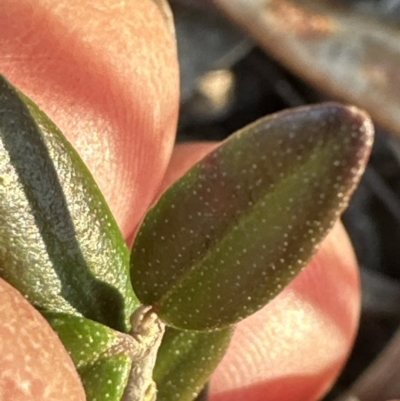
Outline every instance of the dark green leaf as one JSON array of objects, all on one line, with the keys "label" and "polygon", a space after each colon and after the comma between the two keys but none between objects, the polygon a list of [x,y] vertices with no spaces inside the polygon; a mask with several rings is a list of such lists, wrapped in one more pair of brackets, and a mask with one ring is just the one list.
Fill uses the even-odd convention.
[{"label": "dark green leaf", "polygon": [[192,401],[203,388],[212,373],[224,355],[229,344],[234,329],[230,327],[219,331],[207,332],[182,331],[171,328],[167,328],[160,347],[154,372],[154,379],[158,387],[157,401]]},{"label": "dark green leaf", "polygon": [[234,135],[196,165],[164,193],[154,207],[148,212],[135,240],[131,256],[131,277],[135,291],[142,303],[152,306],[167,324],[183,329],[204,330],[223,327],[236,322],[258,310],[281,291],[308,261],[337,218],[346,206],[364,168],[373,140],[372,124],[365,114],[354,108],[349,108],[336,104],[328,104],[283,112],[257,121]]},{"label": "dark green leaf", "polygon": [[58,129],[37,106],[11,86],[4,78],[0,78],[0,275],[27,297],[32,304],[42,310],[82,315],[121,331],[129,331],[129,319],[138,302],[133,293],[129,278],[129,253],[114,219],[103,197],[89,172],[76,152]]}]

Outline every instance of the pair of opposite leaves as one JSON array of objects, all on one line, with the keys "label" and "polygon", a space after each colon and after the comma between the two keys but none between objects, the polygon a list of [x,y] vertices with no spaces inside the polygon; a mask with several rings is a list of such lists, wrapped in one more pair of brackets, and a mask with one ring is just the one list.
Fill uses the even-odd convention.
[{"label": "pair of opposite leaves", "polygon": [[[41,311],[59,335],[74,361],[84,385],[88,400],[131,401],[151,400],[156,396],[152,380],[153,372],[158,388],[158,400],[191,400],[200,389],[224,353],[234,324],[259,309],[280,292],[308,261],[345,206],[362,173],[372,145],[373,129],[370,120],[360,111],[333,103],[287,111],[260,120],[238,132],[193,167],[167,190],[147,213],[137,235],[130,256],[120,232],[103,197],[86,167],[72,147],[53,123],[26,97],[0,78],[0,275],[27,297],[30,302]],[[163,340],[155,363],[156,354],[162,335]]]}]

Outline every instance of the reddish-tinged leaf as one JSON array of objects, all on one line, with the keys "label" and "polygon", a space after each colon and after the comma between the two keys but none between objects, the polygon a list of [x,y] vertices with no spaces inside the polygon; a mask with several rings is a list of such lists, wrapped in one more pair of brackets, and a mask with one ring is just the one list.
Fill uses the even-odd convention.
[{"label": "reddish-tinged leaf", "polygon": [[146,216],[135,241],[131,256],[131,274],[133,287],[142,303],[152,306],[166,323],[177,328],[200,330],[220,328],[239,321],[262,307],[285,287],[308,261],[346,205],[364,169],[373,140],[373,127],[368,117],[358,109],[332,103],[282,112],[255,122],[234,135],[196,165],[166,191]]}]

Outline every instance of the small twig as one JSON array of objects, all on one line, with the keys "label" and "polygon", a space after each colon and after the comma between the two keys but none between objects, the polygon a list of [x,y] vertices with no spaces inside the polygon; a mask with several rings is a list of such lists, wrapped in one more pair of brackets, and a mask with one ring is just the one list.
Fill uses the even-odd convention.
[{"label": "small twig", "polygon": [[389,317],[398,321],[400,314],[400,310],[399,306],[400,302],[400,286],[398,281],[387,277],[381,273],[365,268],[361,267],[361,285],[363,290],[362,293],[362,303],[363,313],[370,315]]},{"label": "small twig", "polygon": [[370,366],[356,381],[349,389],[347,393],[336,399],[335,401],[376,401],[393,400],[400,397],[400,329],[398,329],[390,342],[376,359]]},{"label": "small twig", "polygon": [[372,166],[368,166],[365,172],[364,176],[364,180],[369,187],[373,192],[376,197],[383,203],[395,219],[400,223],[400,204],[397,196],[382,178],[376,171]]},{"label": "small twig", "polygon": [[378,18],[367,16],[355,11],[344,2],[340,7],[333,1],[287,0],[212,0],[216,7],[242,27],[256,42],[285,66],[310,83],[337,97],[366,109],[380,124],[400,136],[400,115],[398,111],[400,104],[399,88],[400,84],[398,60],[400,55],[399,41],[400,31],[395,25],[390,25]]}]

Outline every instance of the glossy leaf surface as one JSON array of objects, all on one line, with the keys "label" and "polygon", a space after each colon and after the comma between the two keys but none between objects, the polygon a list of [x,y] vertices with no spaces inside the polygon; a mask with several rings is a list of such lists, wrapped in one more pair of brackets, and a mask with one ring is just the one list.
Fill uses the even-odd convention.
[{"label": "glossy leaf surface", "polygon": [[0,79],[0,276],[24,294],[31,303],[41,310],[81,315],[122,331],[129,331],[129,319],[138,302],[133,293],[129,277],[129,254],[122,236],[106,203],[91,175],[78,155],[54,124],[28,99],[12,87],[4,78]]},{"label": "glossy leaf surface", "polygon": [[215,369],[227,350],[233,331],[233,326],[219,331],[206,332],[184,331],[171,328],[167,328],[159,351],[154,372],[154,379],[157,384],[158,391],[157,398],[158,401],[192,401],[196,394],[200,393],[211,374]]},{"label": "glossy leaf surface", "polygon": [[257,121],[234,135],[192,168],[165,192],[147,215],[137,235],[131,254],[131,278],[136,293],[143,304],[152,305],[162,319],[169,325],[183,329],[204,330],[223,327],[236,322],[258,310],[281,291],[308,261],[344,208],[363,170],[371,148],[373,136],[372,124],[366,115],[358,110],[333,103],[283,112]]},{"label": "glossy leaf surface", "polygon": [[127,385],[132,365],[132,361],[129,354],[129,344],[126,339],[127,335],[119,333],[103,325],[84,318],[63,314],[44,313],[47,319],[60,338],[70,355],[81,378],[86,395],[88,401],[98,401],[102,400],[115,401],[120,401]]}]

